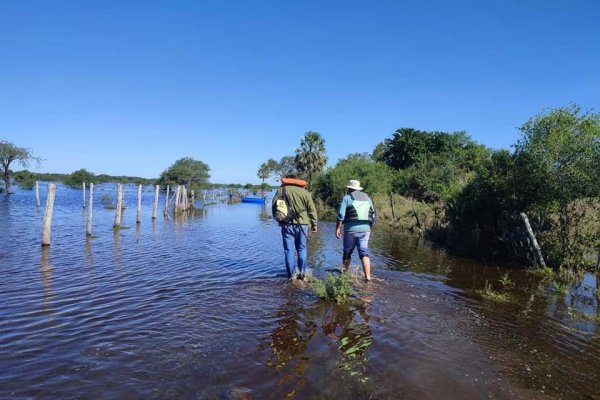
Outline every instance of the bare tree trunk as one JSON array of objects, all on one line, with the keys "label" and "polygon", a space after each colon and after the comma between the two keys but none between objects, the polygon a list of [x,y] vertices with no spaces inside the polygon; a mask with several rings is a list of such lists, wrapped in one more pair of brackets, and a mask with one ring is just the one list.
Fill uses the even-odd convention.
[{"label": "bare tree trunk", "polygon": [[6,194],[12,194],[10,180],[10,171],[8,167],[9,166],[4,166],[4,179],[6,191]]},{"label": "bare tree trunk", "polygon": [[195,191],[193,190],[191,190],[191,208],[195,208]]},{"label": "bare tree trunk", "polygon": [[119,183],[117,186],[117,196],[116,213],[115,217],[114,226],[112,226],[116,229],[119,229],[121,225],[122,210],[123,204],[123,189],[121,184]]},{"label": "bare tree trunk", "polygon": [[395,220],[396,219],[394,206],[393,193],[390,193],[390,203],[392,215],[393,220]]},{"label": "bare tree trunk", "polygon": [[85,200],[86,192],[86,186],[85,182],[82,182],[82,208],[86,208],[86,198]]},{"label": "bare tree trunk", "polygon": [[141,222],[141,206],[142,190],[142,186],[141,183],[138,187],[138,191],[137,196],[138,194],[137,201],[137,213],[136,224],[140,224]]},{"label": "bare tree trunk", "polygon": [[39,185],[39,181],[36,181],[35,187],[36,197],[36,204],[38,208],[41,205],[40,200]]},{"label": "bare tree trunk", "polygon": [[539,263],[542,267],[547,268],[539,245],[531,227],[527,215],[523,212],[521,212],[520,215],[525,225],[527,233],[533,245],[534,250]]},{"label": "bare tree trunk", "polygon": [[55,197],[56,188],[55,184],[50,183],[48,186],[48,193],[46,201],[46,206],[43,220],[42,237],[42,246],[49,246],[51,242],[51,228],[53,209]]},{"label": "bare tree trunk", "polygon": [[159,194],[160,186],[156,184],[155,189],[154,203],[153,205],[152,218],[153,220],[156,219],[157,215],[157,211],[159,198]]},{"label": "bare tree trunk", "polygon": [[90,182],[89,193],[88,210],[88,214],[86,230],[86,236],[91,238],[92,234],[92,222],[93,200],[93,194],[94,184]]},{"label": "bare tree trunk", "polygon": [[600,246],[598,249],[597,258],[597,262],[596,269],[597,271],[600,270]]}]

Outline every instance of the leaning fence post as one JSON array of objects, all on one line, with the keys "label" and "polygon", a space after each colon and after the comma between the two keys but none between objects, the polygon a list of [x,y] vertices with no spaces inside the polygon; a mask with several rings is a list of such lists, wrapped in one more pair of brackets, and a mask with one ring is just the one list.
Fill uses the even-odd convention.
[{"label": "leaning fence post", "polygon": [[121,224],[122,211],[123,201],[123,189],[121,184],[119,183],[117,186],[117,197],[116,212],[114,226],[112,226],[116,229],[120,228]]},{"label": "leaning fence post", "polygon": [[82,182],[82,208],[86,208],[86,198],[85,200],[86,194],[86,186],[85,182]]},{"label": "leaning fence post", "polygon": [[141,183],[138,187],[137,207],[137,213],[136,224],[140,224],[141,222],[141,203],[142,191],[142,187]]},{"label": "leaning fence post", "polygon": [[520,215],[525,225],[527,233],[532,243],[537,257],[540,264],[543,268],[547,268],[542,254],[541,249],[531,228],[527,215],[523,212],[521,212]]},{"label": "leaning fence post", "polygon": [[55,197],[56,185],[51,183],[48,186],[48,193],[46,201],[46,207],[43,220],[42,237],[42,246],[49,246],[51,242],[51,230],[52,216]]},{"label": "leaning fence post", "polygon": [[90,182],[89,188],[89,192],[88,211],[88,215],[86,229],[86,236],[91,238],[92,234],[92,222],[93,200],[93,194],[94,184]]},{"label": "leaning fence post", "polygon": [[160,186],[156,184],[155,189],[154,203],[153,205],[152,218],[153,220],[156,219],[157,209],[158,208],[159,194]]},{"label": "leaning fence post", "polygon": [[40,202],[39,185],[39,181],[36,181],[35,187],[36,199],[36,204],[38,208],[40,206]]}]

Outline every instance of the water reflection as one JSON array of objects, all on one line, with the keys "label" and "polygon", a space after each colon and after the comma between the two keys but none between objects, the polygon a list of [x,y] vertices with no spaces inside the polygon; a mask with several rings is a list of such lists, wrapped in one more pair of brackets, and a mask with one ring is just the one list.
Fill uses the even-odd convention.
[{"label": "water reflection", "polygon": [[[52,290],[52,266],[50,262],[50,246],[43,246],[41,251],[40,264],[40,268],[42,280],[44,295],[44,305],[48,306],[52,301],[54,294]],[[48,309],[45,310],[48,311]]]}]

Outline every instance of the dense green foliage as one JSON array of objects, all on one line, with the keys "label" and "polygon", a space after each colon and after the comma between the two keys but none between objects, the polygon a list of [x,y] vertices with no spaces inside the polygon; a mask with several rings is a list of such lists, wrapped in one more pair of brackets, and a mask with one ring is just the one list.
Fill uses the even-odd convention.
[{"label": "dense green foliage", "polygon": [[85,169],[80,169],[75,171],[66,177],[62,182],[66,185],[75,188],[81,188],[84,181],[86,184],[92,183],[96,183],[96,178],[94,174],[90,172]]},{"label": "dense green foliage", "polygon": [[430,132],[407,128],[398,129],[392,137],[377,145],[370,156],[366,154],[351,154],[319,177],[313,192],[330,207],[335,207],[343,194],[348,179],[359,179],[366,192],[379,199],[379,204],[385,208],[384,217],[396,220],[414,220],[416,224],[423,224],[423,216],[413,204],[399,201],[400,211],[394,214],[392,197],[388,196],[387,205],[383,196],[391,193],[431,204],[428,215],[436,215],[436,222],[428,219],[424,229],[455,248],[476,250],[492,257],[533,262],[530,242],[518,213],[523,212],[527,214],[549,264],[555,266],[577,267],[594,265],[600,242],[600,118],[598,114],[582,113],[578,106],[573,105],[549,111],[531,118],[520,129],[522,136],[512,153],[506,150],[493,151],[475,142],[464,132]]},{"label": "dense green foliage", "polygon": [[208,183],[210,167],[201,161],[195,160],[192,158],[187,157],[177,160],[175,163],[162,173],[157,183],[164,187],[168,185],[174,186],[181,185],[185,185],[191,187],[200,187]]},{"label": "dense green foliage", "polygon": [[384,163],[373,161],[368,154],[353,154],[339,161],[336,165],[318,178],[314,189],[315,193],[331,207],[337,207],[346,191],[345,186],[350,179],[358,179],[366,192],[372,194],[390,194],[395,177],[395,172]]},{"label": "dense green foliage", "polygon": [[35,184],[36,178],[35,174],[30,171],[25,169],[20,171],[15,172],[13,176],[16,183],[22,189],[32,189]]}]

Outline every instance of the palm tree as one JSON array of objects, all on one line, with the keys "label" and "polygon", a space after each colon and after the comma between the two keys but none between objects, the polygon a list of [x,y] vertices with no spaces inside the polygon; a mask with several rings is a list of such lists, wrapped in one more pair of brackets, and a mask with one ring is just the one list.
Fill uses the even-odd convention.
[{"label": "palm tree", "polygon": [[327,157],[325,147],[325,141],[318,132],[308,131],[301,140],[301,147],[296,150],[295,161],[296,167],[299,172],[308,174],[309,178],[309,186],[310,188],[313,173],[319,172],[323,170],[327,161]]}]

